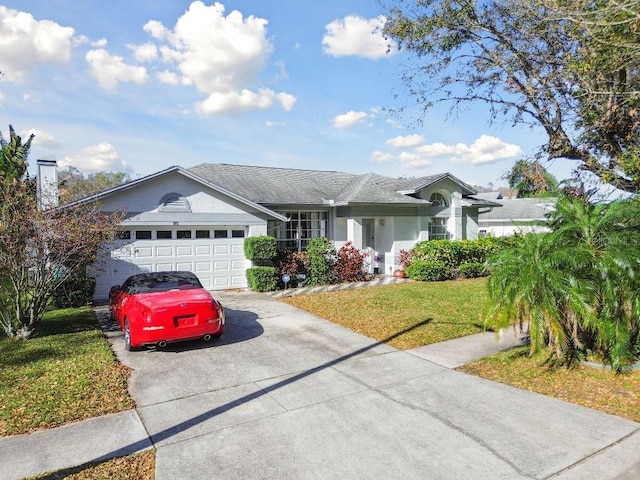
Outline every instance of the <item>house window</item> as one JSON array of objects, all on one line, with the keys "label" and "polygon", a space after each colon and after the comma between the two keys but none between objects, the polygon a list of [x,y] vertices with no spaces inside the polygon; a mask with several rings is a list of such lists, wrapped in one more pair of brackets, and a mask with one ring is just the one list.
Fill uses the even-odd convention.
[{"label": "house window", "polygon": [[232,238],[244,238],[245,236],[245,231],[243,230],[232,230]]},{"label": "house window", "polygon": [[180,239],[190,239],[192,238],[192,234],[191,230],[179,230],[175,233],[177,233],[177,238]]},{"label": "house window", "polygon": [[214,230],[214,238],[218,239],[221,238],[227,238],[228,236],[228,231],[226,230]]},{"label": "house window", "polygon": [[130,240],[131,238],[131,231],[127,230],[123,230],[121,231],[117,231],[116,234],[116,239],[121,240]]},{"label": "house window", "polygon": [[156,233],[156,238],[159,239],[171,239],[172,237],[172,231],[170,230],[158,230]]},{"label": "house window", "polygon": [[431,194],[430,201],[434,207],[446,207],[448,206],[446,198],[440,193],[435,193]]},{"label": "house window", "polygon": [[196,239],[206,239],[210,238],[210,231],[208,230],[196,230]]},{"label": "house window", "polygon": [[153,233],[149,230],[140,230],[135,232],[136,234],[136,239],[151,239],[151,234]]},{"label": "house window", "polygon": [[298,250],[306,250],[310,238],[316,238],[327,237],[328,233],[328,212],[324,211],[292,211],[288,212],[279,212],[283,215],[291,219],[289,222],[283,222],[269,221],[268,226],[268,234],[274,236],[278,242],[278,248],[282,249],[286,248]]},{"label": "house window", "polygon": [[447,230],[447,218],[442,218],[434,217],[429,219],[429,240],[441,240],[449,238],[449,233]]}]

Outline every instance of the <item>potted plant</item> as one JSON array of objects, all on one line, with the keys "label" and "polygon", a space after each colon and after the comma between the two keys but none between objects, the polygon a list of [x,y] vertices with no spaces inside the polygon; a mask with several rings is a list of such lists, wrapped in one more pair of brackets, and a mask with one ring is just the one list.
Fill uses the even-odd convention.
[{"label": "potted plant", "polygon": [[410,264],[410,252],[402,248],[397,255],[398,257],[398,262],[399,268],[394,271],[393,274],[394,277],[405,278],[406,274],[404,269]]}]

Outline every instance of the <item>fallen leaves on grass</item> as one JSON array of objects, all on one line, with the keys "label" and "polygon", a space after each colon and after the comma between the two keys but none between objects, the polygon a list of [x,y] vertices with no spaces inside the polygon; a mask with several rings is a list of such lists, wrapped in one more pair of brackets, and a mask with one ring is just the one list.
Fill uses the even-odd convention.
[{"label": "fallen leaves on grass", "polygon": [[88,308],[49,312],[39,327],[38,336],[25,341],[6,338],[0,339],[0,436],[23,434],[46,428],[53,428],[67,423],[134,408],[135,404],[128,394],[126,382],[130,372],[127,367],[117,362],[104,336],[98,327],[94,311]]},{"label": "fallen leaves on grass", "polygon": [[41,475],[27,480],[103,480],[153,480],[155,477],[155,450],[150,450],[136,454],[124,457],[116,458],[97,464],[90,464]]},{"label": "fallen leaves on grass", "polygon": [[458,370],[495,381],[549,396],[638,422],[640,422],[640,371],[635,370],[620,374],[611,371],[578,364],[569,368],[562,366],[549,366],[544,364],[547,357],[543,354],[528,357],[528,347],[519,347],[458,368]]}]

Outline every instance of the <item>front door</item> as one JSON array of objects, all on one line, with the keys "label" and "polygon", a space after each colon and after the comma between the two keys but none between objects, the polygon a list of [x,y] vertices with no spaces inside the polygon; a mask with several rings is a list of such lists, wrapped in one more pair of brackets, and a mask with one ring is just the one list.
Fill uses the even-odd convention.
[{"label": "front door", "polygon": [[362,228],[362,232],[363,236],[362,241],[362,245],[363,249],[372,248],[370,249],[375,250],[374,224],[374,219],[363,219]]}]

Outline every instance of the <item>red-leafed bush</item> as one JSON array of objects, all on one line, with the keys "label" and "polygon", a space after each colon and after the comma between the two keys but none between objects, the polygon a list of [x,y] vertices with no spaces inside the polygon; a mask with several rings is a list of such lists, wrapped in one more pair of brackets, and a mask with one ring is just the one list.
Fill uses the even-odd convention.
[{"label": "red-leafed bush", "polygon": [[334,267],[335,272],[339,282],[352,282],[365,280],[367,275],[364,269],[364,255],[358,249],[353,246],[352,242],[346,242],[340,249],[337,254],[337,261]]}]

